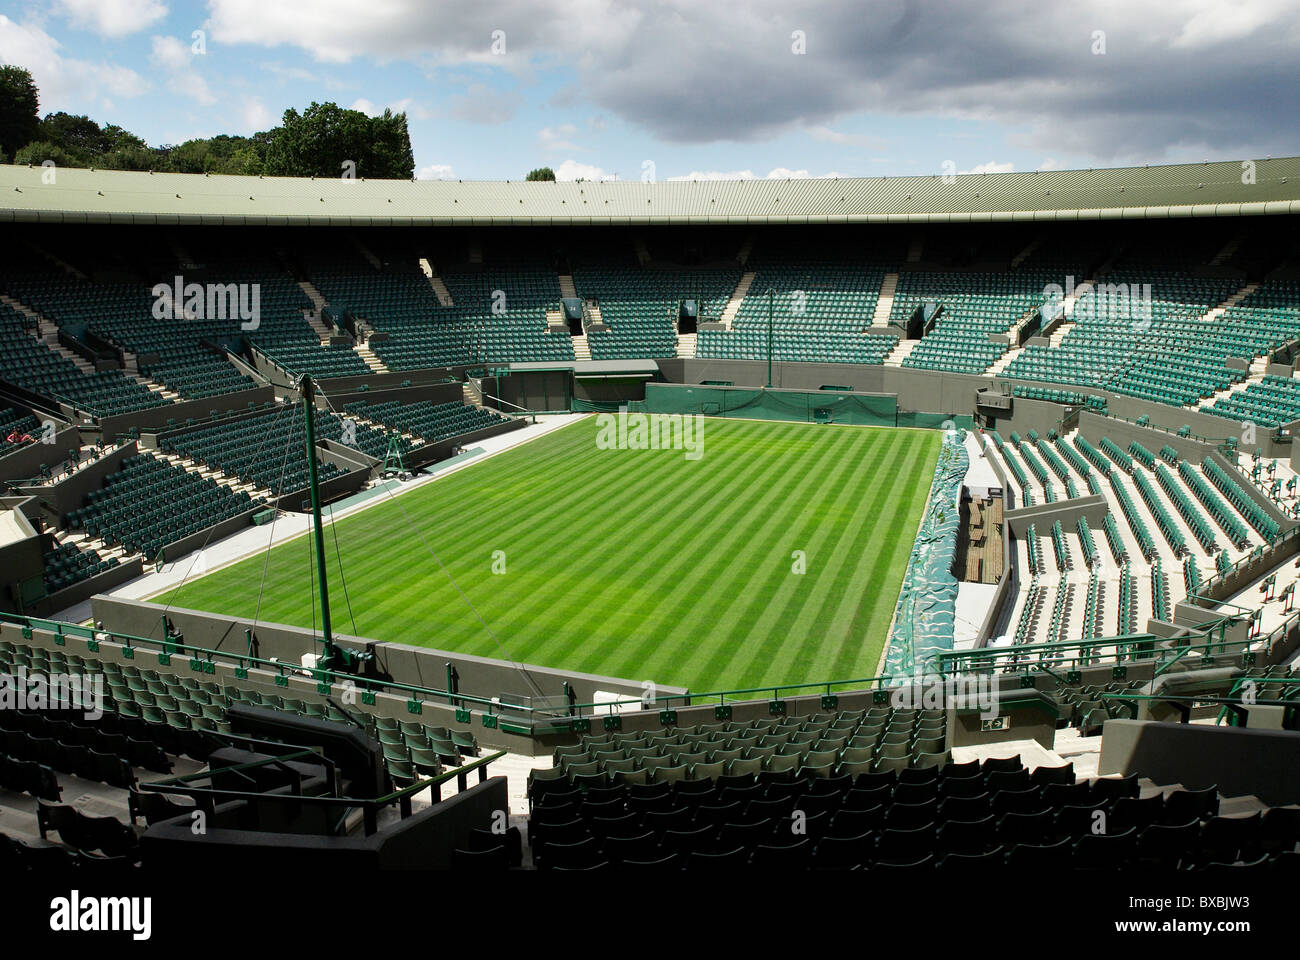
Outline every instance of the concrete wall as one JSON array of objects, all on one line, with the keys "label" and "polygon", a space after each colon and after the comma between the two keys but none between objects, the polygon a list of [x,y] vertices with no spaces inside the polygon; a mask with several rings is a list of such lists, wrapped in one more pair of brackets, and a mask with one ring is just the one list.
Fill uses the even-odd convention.
[{"label": "concrete wall", "polygon": [[[82,447],[81,433],[76,427],[60,425],[56,428],[53,443],[36,442],[13,451],[0,458],[0,481],[35,479],[41,474],[42,466],[54,467],[58,463],[66,459],[68,450]],[[44,415],[38,413],[38,419],[44,419]]]},{"label": "concrete wall", "polygon": [[89,493],[102,488],[106,477],[120,470],[122,462],[138,452],[136,440],[129,442],[107,453],[98,460],[82,468],[72,475],[49,486],[24,486],[19,488],[23,493],[39,498],[46,517],[59,527],[64,526],[67,513],[83,504]]},{"label": "concrete wall", "polygon": [[1217,786],[1224,796],[1254,795],[1272,805],[1300,803],[1300,732],[1118,719],[1104,722],[1098,774],[1137,774],[1161,785],[1180,784],[1191,790]]},{"label": "concrete wall", "polygon": [[110,440],[134,427],[139,428],[143,432],[148,429],[165,428],[170,418],[183,425],[189,417],[199,421],[209,420],[213,409],[223,413],[228,410],[241,411],[251,402],[259,405],[274,399],[275,392],[271,386],[261,386],[246,390],[209,398],[179,402],[126,414],[104,417],[98,421],[104,437]]},{"label": "concrete wall", "polygon": [[1099,530],[1109,510],[1105,496],[1089,495],[1078,498],[1023,507],[1007,512],[1003,515],[1016,537],[1024,538],[1031,523],[1035,524],[1039,536],[1049,535],[1053,522],[1059,520],[1067,533],[1075,532],[1078,518],[1083,515],[1094,529]]}]

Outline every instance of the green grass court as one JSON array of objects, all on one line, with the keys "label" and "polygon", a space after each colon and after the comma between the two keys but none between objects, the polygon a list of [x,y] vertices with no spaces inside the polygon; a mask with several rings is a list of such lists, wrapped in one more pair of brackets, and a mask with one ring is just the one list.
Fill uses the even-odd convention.
[{"label": "green grass court", "polygon": [[[942,440],[938,431],[717,420],[705,422],[703,457],[690,462],[680,450],[598,450],[596,418],[588,418],[339,521],[336,532],[352,608],[345,601],[331,529],[325,530],[333,627],[342,633],[631,679],[687,686],[696,691],[874,675]],[[309,587],[310,537],[301,537],[271,551],[259,619],[312,627],[314,601]],[[169,596],[176,606],[253,617],[265,559],[264,553],[190,582]],[[410,527],[415,524],[505,646],[499,649]],[[806,574],[793,574],[794,550],[806,554]],[[492,573],[494,551],[504,551],[505,574]]]}]

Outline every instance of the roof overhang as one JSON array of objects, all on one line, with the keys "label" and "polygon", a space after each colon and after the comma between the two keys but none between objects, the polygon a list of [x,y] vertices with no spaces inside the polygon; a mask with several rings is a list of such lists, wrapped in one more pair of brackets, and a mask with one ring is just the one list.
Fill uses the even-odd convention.
[{"label": "roof overhang", "polygon": [[973,223],[1059,220],[1074,221],[1300,214],[1300,157],[1084,170],[842,179],[558,182],[425,181],[223,176],[0,165],[0,220],[51,223],[374,226],[524,226],[893,223]]}]

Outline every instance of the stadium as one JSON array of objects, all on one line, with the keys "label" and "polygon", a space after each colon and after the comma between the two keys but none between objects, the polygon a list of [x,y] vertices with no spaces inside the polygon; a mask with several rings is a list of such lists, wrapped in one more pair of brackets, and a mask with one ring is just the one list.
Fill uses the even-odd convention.
[{"label": "stadium", "polygon": [[1295,877],[1300,854],[1300,366],[1300,156],[1079,169],[811,179],[494,181],[211,174],[0,164],[0,832],[4,874],[96,882],[227,875],[291,877],[419,870],[555,881],[562,874],[854,871],[911,889],[971,871],[997,883],[1089,871],[1105,886],[1138,869],[1189,877]]}]

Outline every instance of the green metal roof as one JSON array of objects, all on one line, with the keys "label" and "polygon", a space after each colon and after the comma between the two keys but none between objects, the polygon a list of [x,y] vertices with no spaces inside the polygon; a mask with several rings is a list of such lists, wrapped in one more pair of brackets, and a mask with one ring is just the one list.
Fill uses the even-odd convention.
[{"label": "green metal roof", "polygon": [[81,223],[304,225],[510,225],[831,223],[1134,219],[1300,213],[1300,157],[1254,160],[1254,182],[1245,182],[1247,161],[1083,170],[943,176],[795,180],[550,182],[424,181],[275,178],[112,171],[0,165],[0,220]]}]

